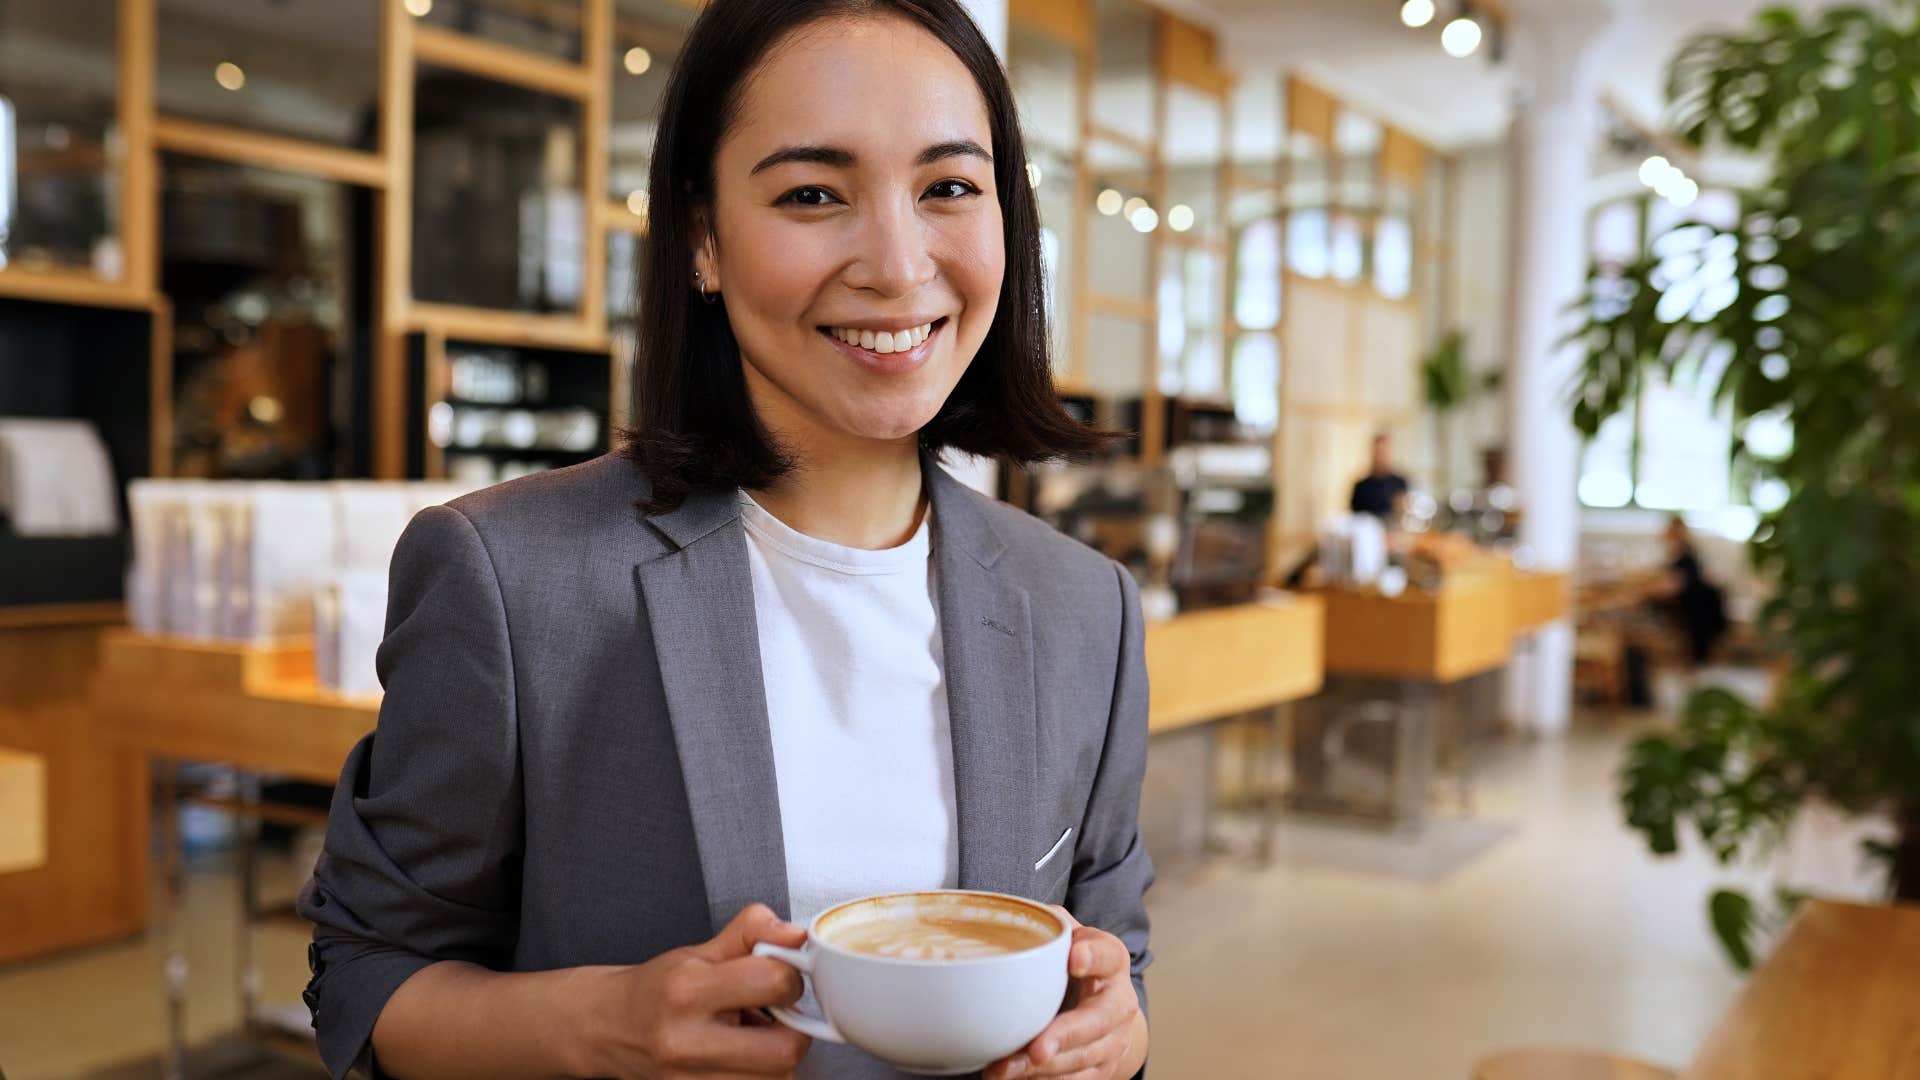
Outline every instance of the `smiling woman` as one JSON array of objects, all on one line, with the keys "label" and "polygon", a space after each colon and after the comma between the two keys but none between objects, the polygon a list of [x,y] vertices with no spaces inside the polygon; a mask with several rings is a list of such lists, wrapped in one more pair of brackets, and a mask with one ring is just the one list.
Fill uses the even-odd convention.
[{"label": "smiling woman", "polygon": [[762,1017],[800,996],[799,975],[754,947],[797,947],[813,915],[861,896],[960,888],[1057,904],[1070,930],[1067,1007],[986,1075],[1116,1080],[1137,1074],[1148,1051],[1143,974],[1150,961],[1144,893],[1153,876],[1137,825],[1148,710],[1138,595],[1126,570],[1031,518],[959,485],[936,461],[948,448],[1020,462],[1096,448],[1107,436],[1070,419],[1053,396],[1036,210],[1010,91],[998,61],[956,0],[710,0],[693,27],[664,96],[650,176],[649,230],[637,321],[636,427],[623,453],[489,489],[416,517],[394,555],[380,724],[346,761],[322,858],[300,908],[316,925],[309,1000],[328,1067],[407,1076],[793,1076],[893,1080],[900,1070],[851,1046],[817,1044]]},{"label": "smiling woman", "polygon": [[[642,292],[641,355],[650,359],[641,375],[631,456],[656,480],[656,508],[703,487],[764,487],[795,464],[792,455],[837,433],[916,438],[930,452],[950,448],[1022,462],[1097,448],[1101,438],[1065,416],[1052,391],[1038,220],[1012,94],[995,56],[954,4],[799,1],[719,6],[702,20],[713,36],[693,41],[667,94],[650,183],[653,225]],[[936,322],[928,350],[876,366],[878,349],[840,350],[833,329],[892,332]],[[690,307],[689,287],[719,302]]]}]

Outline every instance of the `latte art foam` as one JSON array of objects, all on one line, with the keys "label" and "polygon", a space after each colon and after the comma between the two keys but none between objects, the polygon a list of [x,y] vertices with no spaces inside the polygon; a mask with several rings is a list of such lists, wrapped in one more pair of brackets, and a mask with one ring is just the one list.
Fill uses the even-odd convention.
[{"label": "latte art foam", "polygon": [[940,899],[858,906],[845,911],[822,927],[825,942],[848,951],[893,959],[942,961],[976,959],[1020,952],[1047,944],[1061,929],[1026,909],[998,903],[952,903]]}]

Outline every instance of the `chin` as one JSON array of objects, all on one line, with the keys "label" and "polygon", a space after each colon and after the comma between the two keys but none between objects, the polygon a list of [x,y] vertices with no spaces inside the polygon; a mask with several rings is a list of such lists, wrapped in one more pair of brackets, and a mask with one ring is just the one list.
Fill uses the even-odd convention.
[{"label": "chin", "polygon": [[944,402],[944,398],[929,402],[919,402],[898,407],[858,410],[845,417],[841,425],[848,432],[863,438],[879,441],[897,441],[917,436],[918,432],[935,418]]}]

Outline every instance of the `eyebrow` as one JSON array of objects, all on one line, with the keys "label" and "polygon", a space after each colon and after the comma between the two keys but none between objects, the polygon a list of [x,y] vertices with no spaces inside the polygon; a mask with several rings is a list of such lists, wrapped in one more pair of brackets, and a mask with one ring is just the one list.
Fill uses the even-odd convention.
[{"label": "eyebrow", "polygon": [[[849,168],[856,164],[857,158],[853,152],[839,147],[813,144],[784,147],[765,157],[751,169],[749,176],[780,165],[795,162],[816,164],[837,168]],[[993,159],[990,153],[972,140],[961,139],[941,142],[929,146],[919,154],[914,163],[916,167],[928,165],[950,157],[963,156],[975,157],[991,164]]]}]

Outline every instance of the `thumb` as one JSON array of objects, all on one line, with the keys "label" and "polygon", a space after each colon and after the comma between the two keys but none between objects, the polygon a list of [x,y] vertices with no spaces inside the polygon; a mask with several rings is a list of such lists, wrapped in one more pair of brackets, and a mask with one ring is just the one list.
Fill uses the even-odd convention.
[{"label": "thumb", "polygon": [[767,942],[795,948],[806,940],[806,932],[803,928],[784,922],[765,904],[753,904],[743,909],[712,939],[694,950],[703,958],[716,964],[749,956],[757,943]]}]

